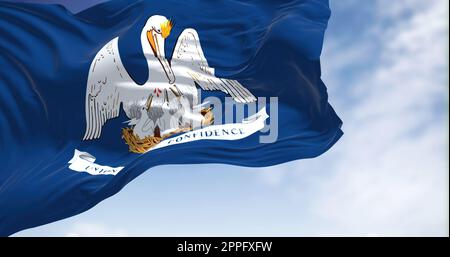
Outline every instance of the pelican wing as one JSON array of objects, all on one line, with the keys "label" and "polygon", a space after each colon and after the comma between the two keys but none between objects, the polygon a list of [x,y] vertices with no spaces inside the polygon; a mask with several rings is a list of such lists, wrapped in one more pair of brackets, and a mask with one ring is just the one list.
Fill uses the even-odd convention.
[{"label": "pelican wing", "polygon": [[172,56],[172,67],[179,66],[185,67],[186,74],[192,78],[203,90],[219,90],[228,94],[236,101],[242,103],[247,103],[256,101],[255,96],[247,89],[235,80],[217,78],[214,74],[214,68],[209,67],[209,66],[202,50],[198,34],[194,29],[185,29],[179,37]]},{"label": "pelican wing", "polygon": [[103,126],[107,120],[117,117],[119,114],[120,103],[121,105],[119,90],[117,86],[119,82],[129,80],[128,75],[121,64],[120,57],[117,49],[117,38],[115,38],[100,50],[92,62],[90,67],[87,85],[85,103],[86,131],[83,140],[95,139],[100,137]]}]

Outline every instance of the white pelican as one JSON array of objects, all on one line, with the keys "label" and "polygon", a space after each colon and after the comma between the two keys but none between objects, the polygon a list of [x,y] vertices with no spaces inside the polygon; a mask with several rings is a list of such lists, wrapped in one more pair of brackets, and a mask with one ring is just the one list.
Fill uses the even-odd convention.
[{"label": "white pelican", "polygon": [[[86,129],[83,140],[95,139],[101,136],[102,128],[106,121],[118,116],[121,103],[127,116],[130,120],[129,124],[134,125],[133,132],[140,137],[149,136],[161,136],[185,125],[192,126],[192,121],[203,118],[200,114],[198,94],[195,82],[204,90],[220,90],[230,95],[238,102],[252,102],[257,99],[245,88],[235,80],[221,79],[214,76],[214,69],[209,67],[202,50],[197,32],[193,29],[185,29],[178,38],[170,64],[165,57],[164,42],[169,35],[173,24],[165,16],[155,15],[149,18],[142,30],[140,38],[143,51],[147,61],[149,72],[148,81],[142,85],[137,84],[130,76],[122,63],[118,47],[118,36],[105,45],[97,54],[91,64],[88,78],[85,103]],[[174,115],[175,111],[179,115]]]}]

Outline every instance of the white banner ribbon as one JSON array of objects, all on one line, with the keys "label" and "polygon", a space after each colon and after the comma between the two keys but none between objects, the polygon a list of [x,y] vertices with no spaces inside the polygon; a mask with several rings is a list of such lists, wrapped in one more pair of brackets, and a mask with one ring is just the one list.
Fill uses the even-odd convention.
[{"label": "white banner ribbon", "polygon": [[86,172],[92,175],[115,175],[125,167],[113,167],[101,165],[95,163],[96,158],[88,152],[78,151],[80,150],[75,149],[73,158],[69,162],[69,169],[80,172]]},{"label": "white banner ribbon", "polygon": [[[257,113],[245,119],[240,123],[234,123],[219,125],[214,125],[188,132],[178,136],[166,139],[162,141],[154,147],[147,151],[148,152],[157,149],[169,146],[201,140],[238,140],[247,137],[264,128],[265,124],[265,120],[269,117],[266,112],[265,107]],[[92,175],[115,175],[125,167],[113,167],[102,165],[95,163],[96,158],[88,152],[83,152],[75,149],[73,158],[69,162],[69,169],[80,172],[86,172]]]},{"label": "white banner ribbon", "polygon": [[154,147],[148,150],[147,152],[157,149],[169,146],[174,145],[191,142],[199,140],[237,140],[242,139],[249,136],[262,129],[265,125],[265,121],[268,117],[265,107],[257,113],[245,119],[240,123],[234,123],[218,125],[214,125],[210,126],[200,129],[188,132],[181,135],[163,140]]}]

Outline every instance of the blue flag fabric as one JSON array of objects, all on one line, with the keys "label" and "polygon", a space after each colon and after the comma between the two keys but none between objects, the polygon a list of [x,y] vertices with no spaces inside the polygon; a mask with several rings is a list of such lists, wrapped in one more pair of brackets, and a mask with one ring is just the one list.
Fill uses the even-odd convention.
[{"label": "blue flag fabric", "polygon": [[[253,167],[269,166],[297,159],[316,157],[329,149],[341,136],[341,121],[328,103],[326,88],[321,79],[319,59],[325,31],[330,14],[327,0],[261,1],[188,1],[174,0],[154,1],[118,0],[97,5],[74,15],[61,6],[53,5],[0,2],[0,235],[9,235],[20,230],[48,223],[83,212],[115,193],[140,174],[152,166],[169,164],[221,163]],[[221,104],[240,103],[246,108],[243,117],[236,114],[230,119],[225,107]],[[262,136],[272,132],[262,129],[276,122],[276,138],[261,140]],[[172,117],[180,108],[187,111],[163,124],[163,117]],[[200,104],[208,99],[220,99],[209,107]],[[195,118],[186,118],[189,113],[200,119],[200,126],[193,126]],[[256,110],[252,113],[249,106],[256,101]],[[184,86],[182,81],[188,81],[193,87]]]}]

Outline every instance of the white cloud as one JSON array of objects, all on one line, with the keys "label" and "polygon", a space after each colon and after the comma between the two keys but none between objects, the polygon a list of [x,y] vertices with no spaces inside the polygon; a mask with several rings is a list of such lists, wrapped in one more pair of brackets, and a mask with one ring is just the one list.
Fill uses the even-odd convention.
[{"label": "white cloud", "polygon": [[[281,169],[294,171],[285,172],[289,179],[277,177],[274,181],[282,187],[288,186],[294,197],[306,194],[313,197],[306,202],[301,196],[299,204],[304,206],[309,216],[303,219],[310,221],[300,233],[310,235],[410,235],[448,235],[448,171],[447,150],[448,144],[446,110],[448,103],[447,65],[448,47],[448,25],[444,22],[448,16],[448,1],[426,1],[426,5],[417,1],[380,1],[376,4],[374,23],[361,35],[348,35],[354,41],[337,40],[324,50],[323,60],[325,81],[331,89],[330,98],[344,122],[345,135],[330,152],[314,160],[302,161],[284,165]],[[332,95],[340,91],[346,91],[344,97],[337,98]],[[343,72],[353,69],[352,80]],[[292,177],[296,177],[297,183],[292,182]],[[366,61],[368,67],[360,67]],[[267,174],[262,179],[267,182]],[[283,184],[279,181],[290,181]],[[351,98],[353,102],[347,103]]]}]

